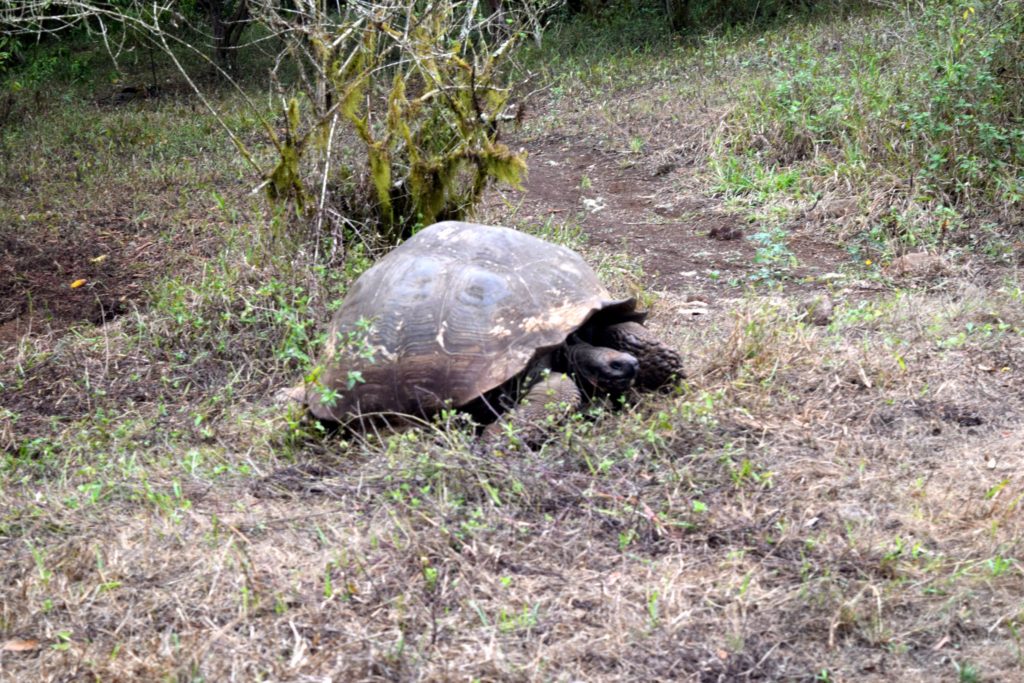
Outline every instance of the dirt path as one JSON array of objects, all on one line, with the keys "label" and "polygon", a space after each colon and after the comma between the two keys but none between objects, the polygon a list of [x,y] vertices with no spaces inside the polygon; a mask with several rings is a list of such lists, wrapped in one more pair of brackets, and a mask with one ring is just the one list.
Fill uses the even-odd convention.
[{"label": "dirt path", "polygon": [[[720,199],[700,194],[695,188],[698,168],[694,161],[677,155],[632,155],[601,150],[584,139],[552,134],[523,144],[529,155],[529,175],[522,192],[508,192],[505,198],[517,207],[516,220],[542,222],[548,219],[558,222],[578,221],[591,242],[611,250],[632,253],[640,259],[651,287],[683,294],[720,295],[743,284],[754,269],[755,245],[745,237],[757,232],[757,226],[748,223],[743,216],[727,210]],[[808,287],[801,281],[836,270],[851,258],[822,233],[812,219],[801,219],[790,224],[791,246],[799,264],[786,282],[787,289]]]}]

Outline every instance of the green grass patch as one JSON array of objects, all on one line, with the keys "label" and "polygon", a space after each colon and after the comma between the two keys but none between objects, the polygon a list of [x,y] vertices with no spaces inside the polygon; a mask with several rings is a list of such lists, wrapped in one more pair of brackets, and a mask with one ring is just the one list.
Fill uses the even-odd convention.
[{"label": "green grass patch", "polygon": [[1006,77],[1006,64],[1020,60],[1021,6],[1016,2],[955,3],[929,2],[923,13],[877,14],[866,18],[858,29],[839,36],[823,25],[809,37],[784,33],[764,46],[770,59],[764,74],[748,82],[734,116],[737,128],[731,142],[739,150],[766,138],[772,147],[760,151],[781,158],[810,159],[821,174],[838,174],[866,187],[878,172],[910,182],[905,191],[917,202],[949,206],[967,212],[995,205],[1019,205],[1023,197],[1020,178],[1024,175],[1024,133],[1018,123],[1023,90],[1019,79]]}]

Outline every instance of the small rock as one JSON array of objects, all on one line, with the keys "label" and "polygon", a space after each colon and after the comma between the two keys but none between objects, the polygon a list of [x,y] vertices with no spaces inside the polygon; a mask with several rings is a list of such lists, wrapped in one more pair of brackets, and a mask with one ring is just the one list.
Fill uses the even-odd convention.
[{"label": "small rock", "polygon": [[736,240],[742,238],[744,234],[740,227],[733,225],[720,225],[711,229],[708,234],[708,238],[724,241]]},{"label": "small rock", "polygon": [[851,505],[842,505],[836,508],[837,516],[843,521],[847,523],[867,524],[875,521],[875,515],[861,507],[852,503]]},{"label": "small rock", "polygon": [[906,254],[895,259],[883,269],[884,274],[892,278],[907,277],[924,277],[947,274],[949,270],[949,263],[940,255],[923,252],[914,252]]},{"label": "small rock", "polygon": [[708,303],[698,300],[689,300],[677,308],[676,312],[681,316],[689,318],[697,318],[708,314]]},{"label": "small rock", "polygon": [[833,304],[830,297],[826,294],[816,294],[805,298],[798,304],[798,313],[801,319],[814,325],[823,326],[827,325],[832,321],[833,313]]},{"label": "small rock", "polygon": [[855,214],[859,211],[859,200],[855,197],[845,197],[843,198],[836,198],[823,202],[817,206],[811,215],[812,218],[820,220],[829,219],[840,219]]},{"label": "small rock", "polygon": [[667,162],[659,165],[654,171],[654,177],[660,177],[668,174],[675,170],[678,166],[677,162]]}]

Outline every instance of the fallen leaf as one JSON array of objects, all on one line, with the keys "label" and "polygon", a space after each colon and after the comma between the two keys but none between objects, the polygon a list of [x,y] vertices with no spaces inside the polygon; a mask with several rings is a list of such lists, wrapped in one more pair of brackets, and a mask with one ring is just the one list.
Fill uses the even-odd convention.
[{"label": "fallen leaf", "polygon": [[87,280],[83,279],[78,279],[70,284],[70,289],[76,289],[81,287],[86,284]]},{"label": "fallen leaf", "polygon": [[91,259],[90,260],[91,262],[97,264],[104,262],[108,257],[108,255],[104,254]]},{"label": "fallen leaf", "polygon": [[12,652],[21,652],[32,651],[38,649],[40,645],[39,641],[34,639],[11,639],[0,645],[0,650]]}]

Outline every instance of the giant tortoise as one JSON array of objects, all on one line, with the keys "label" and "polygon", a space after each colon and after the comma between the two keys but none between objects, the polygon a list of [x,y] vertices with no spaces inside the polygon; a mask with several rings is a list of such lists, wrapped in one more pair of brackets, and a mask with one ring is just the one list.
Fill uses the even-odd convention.
[{"label": "giant tortoise", "polygon": [[614,299],[579,253],[510,228],[449,221],[427,227],[393,250],[356,280],[332,320],[319,370],[291,392],[320,420],[348,425],[367,417],[430,416],[447,407],[466,408],[481,422],[491,422],[512,404],[509,397],[527,396],[516,415],[528,417],[553,399],[570,408],[595,391],[620,394],[633,385],[654,390],[684,375],[679,354],[656,339],[642,324],[645,317],[634,298]]}]

